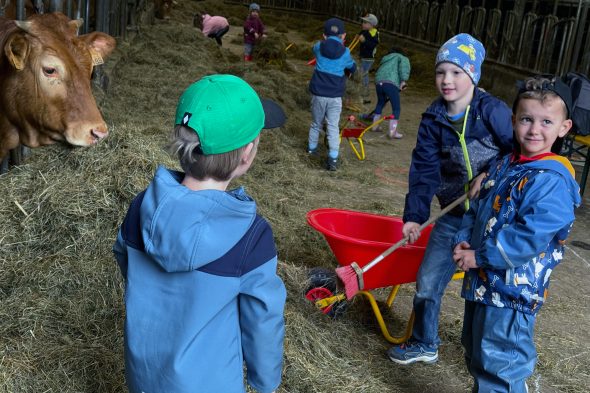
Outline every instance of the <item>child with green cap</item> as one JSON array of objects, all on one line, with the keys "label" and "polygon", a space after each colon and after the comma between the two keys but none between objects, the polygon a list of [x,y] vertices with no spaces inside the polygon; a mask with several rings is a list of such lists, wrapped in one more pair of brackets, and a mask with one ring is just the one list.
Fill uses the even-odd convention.
[{"label": "child with green cap", "polygon": [[210,75],[189,86],[181,96],[177,108],[171,151],[178,157],[184,173],[159,167],[150,185],[134,199],[117,236],[114,252],[125,281],[125,355],[127,384],[131,393],[152,392],[245,392],[243,371],[245,366],[247,383],[259,392],[269,393],[276,390],[281,380],[284,331],[283,313],[286,296],[284,284],[276,274],[277,256],[271,228],[266,220],[258,215],[255,201],[241,188],[227,190],[230,181],[246,173],[255,158],[261,129],[280,127],[286,119],[282,109],[272,101],[262,100],[246,82],[232,75]]}]

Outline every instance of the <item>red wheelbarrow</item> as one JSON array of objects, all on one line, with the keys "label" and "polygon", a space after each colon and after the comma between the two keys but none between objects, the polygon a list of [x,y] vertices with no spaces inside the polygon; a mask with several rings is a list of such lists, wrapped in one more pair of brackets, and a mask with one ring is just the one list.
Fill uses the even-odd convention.
[{"label": "red wheelbarrow", "polygon": [[[328,208],[323,208],[308,212],[307,219],[309,225],[321,233],[325,238],[340,265],[345,266],[355,262],[362,267],[403,237],[402,232],[403,222],[401,218],[360,212],[356,211]],[[400,337],[394,337],[389,332],[374,296],[370,291],[374,289],[392,287],[386,301],[387,307],[391,307],[401,285],[415,282],[417,273],[424,255],[429,236],[433,226],[431,225],[422,230],[422,234],[416,243],[400,247],[364,275],[364,290],[357,292],[368,299],[384,337],[393,344],[397,344],[407,341],[411,335],[414,316],[413,311],[410,317],[404,335]],[[307,298],[311,300],[325,312],[336,306],[330,302],[323,301],[335,295],[331,289],[336,288],[323,288],[318,291],[312,287],[306,294]],[[461,279],[465,275],[462,271],[454,274],[453,279]]]}]

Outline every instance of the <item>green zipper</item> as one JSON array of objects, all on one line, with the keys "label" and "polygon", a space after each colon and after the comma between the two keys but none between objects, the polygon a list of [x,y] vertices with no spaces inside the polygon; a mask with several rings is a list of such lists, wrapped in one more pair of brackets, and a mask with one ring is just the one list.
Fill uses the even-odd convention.
[{"label": "green zipper", "polygon": [[[461,134],[455,130],[459,138],[459,141],[461,146],[466,167],[467,171],[468,178],[468,182],[465,186],[465,192],[469,192],[469,183],[472,179],[473,175],[468,152],[467,146],[465,141],[465,137],[466,125],[470,109],[470,105],[468,105],[465,112],[463,125]],[[469,199],[466,199],[464,203],[465,203],[465,211],[469,210]]]}]

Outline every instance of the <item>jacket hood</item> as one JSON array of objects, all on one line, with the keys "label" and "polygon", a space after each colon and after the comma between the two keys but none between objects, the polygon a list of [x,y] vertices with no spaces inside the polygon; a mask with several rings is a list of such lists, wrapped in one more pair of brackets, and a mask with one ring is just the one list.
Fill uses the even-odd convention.
[{"label": "jacket hood", "polygon": [[153,181],[146,190],[140,211],[141,234],[145,245],[145,252],[152,258],[167,272],[179,272],[195,270],[219,258],[229,251],[244,235],[254,221],[256,214],[256,204],[245,192],[242,187],[231,191],[208,190],[194,191],[180,184],[185,174],[159,167]]},{"label": "jacket hood", "polygon": [[567,183],[568,187],[576,208],[580,206],[582,199],[580,195],[580,191],[579,186],[575,179],[575,171],[569,160],[563,156],[551,155],[552,156],[547,156],[535,161],[528,162],[524,165],[531,167],[542,169],[549,169],[558,172],[563,176]]},{"label": "jacket hood", "polygon": [[391,53],[386,55],[381,59],[380,64],[382,65],[387,63],[395,59],[395,57],[400,56],[400,54],[398,53]]},{"label": "jacket hood", "polygon": [[339,37],[335,36],[330,36],[325,40],[320,43],[320,51],[321,55],[329,59],[337,59],[341,57],[344,53],[346,51],[346,47],[342,43]]}]

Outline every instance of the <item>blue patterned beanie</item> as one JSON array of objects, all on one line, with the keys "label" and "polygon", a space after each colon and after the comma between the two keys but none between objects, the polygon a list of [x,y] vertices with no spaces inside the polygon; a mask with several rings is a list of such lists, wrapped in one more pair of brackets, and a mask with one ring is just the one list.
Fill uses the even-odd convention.
[{"label": "blue patterned beanie", "polygon": [[455,64],[468,74],[476,86],[481,76],[481,66],[485,57],[485,49],[480,41],[470,35],[465,33],[461,33],[453,37],[442,45],[437,54],[435,66],[443,62],[447,62]]}]

